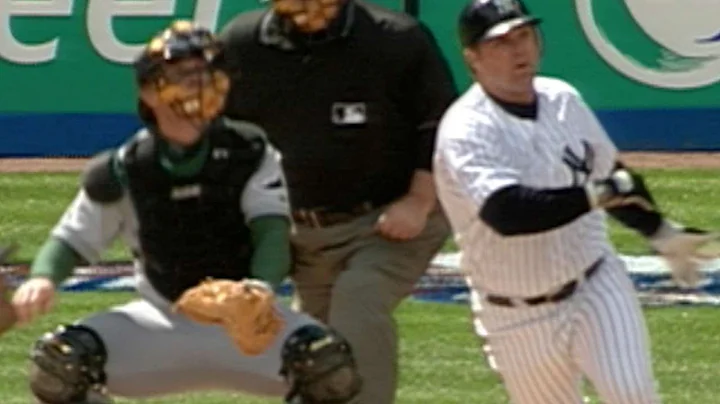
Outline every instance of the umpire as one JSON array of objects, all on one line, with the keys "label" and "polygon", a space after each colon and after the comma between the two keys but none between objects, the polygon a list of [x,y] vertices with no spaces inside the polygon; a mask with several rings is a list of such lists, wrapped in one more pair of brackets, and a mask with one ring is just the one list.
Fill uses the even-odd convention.
[{"label": "umpire", "polygon": [[428,29],[411,17],[358,0],[274,0],[268,9],[239,14],[220,32],[227,49],[223,65],[235,79],[227,105],[226,115],[255,122],[266,129],[271,141],[282,153],[295,224],[293,280],[296,286],[295,307],[337,328],[352,344],[365,385],[360,404],[393,404],[397,382],[398,340],[393,311],[407,297],[449,235],[449,226],[436,200],[431,165],[437,122],[457,95],[449,69]]}]

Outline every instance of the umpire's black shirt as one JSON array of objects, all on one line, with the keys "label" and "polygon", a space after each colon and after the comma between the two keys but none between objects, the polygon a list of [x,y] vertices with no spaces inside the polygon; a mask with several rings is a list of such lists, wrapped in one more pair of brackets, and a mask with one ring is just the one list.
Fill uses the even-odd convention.
[{"label": "umpire's black shirt", "polygon": [[284,22],[271,11],[256,11],[239,15],[226,26],[221,35],[227,47],[224,65],[234,76],[232,90],[227,103],[227,115],[257,123],[266,130],[270,139],[281,152],[293,208],[348,208],[370,200],[379,206],[407,193],[415,169],[431,170],[436,127],[443,113],[457,95],[448,67],[432,37],[423,26],[410,17],[363,2],[351,0],[329,30],[311,38],[283,29]]}]

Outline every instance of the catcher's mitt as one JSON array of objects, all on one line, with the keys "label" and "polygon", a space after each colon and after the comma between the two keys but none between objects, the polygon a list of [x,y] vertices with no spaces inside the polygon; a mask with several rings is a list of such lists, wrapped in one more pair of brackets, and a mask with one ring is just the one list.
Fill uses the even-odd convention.
[{"label": "catcher's mitt", "polygon": [[272,344],[284,325],[283,321],[275,306],[275,294],[263,281],[251,280],[234,281],[219,279],[209,279],[184,292],[174,305],[176,311],[199,323],[223,326],[239,349],[246,355],[257,355],[262,353]]},{"label": "catcher's mitt", "polygon": [[[8,291],[3,277],[0,274],[0,336],[11,329],[17,323],[17,316],[14,308],[10,303],[7,295]],[[0,249],[0,264],[3,264],[16,249],[16,245],[15,244]]]}]

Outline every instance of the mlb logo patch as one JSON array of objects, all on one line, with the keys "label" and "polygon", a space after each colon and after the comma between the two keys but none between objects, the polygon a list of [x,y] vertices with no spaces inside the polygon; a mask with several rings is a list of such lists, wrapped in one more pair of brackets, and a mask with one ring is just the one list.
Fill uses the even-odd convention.
[{"label": "mlb logo patch", "polygon": [[367,115],[367,107],[365,103],[361,102],[356,102],[354,103],[333,103],[331,111],[331,119],[333,124],[342,126],[363,124],[367,123],[368,116]]}]

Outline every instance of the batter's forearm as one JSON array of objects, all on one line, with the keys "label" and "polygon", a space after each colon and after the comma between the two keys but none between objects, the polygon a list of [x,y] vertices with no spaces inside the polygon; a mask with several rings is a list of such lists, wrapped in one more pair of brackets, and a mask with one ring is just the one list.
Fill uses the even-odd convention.
[{"label": "batter's forearm", "polygon": [[591,210],[586,192],[582,187],[573,187],[558,189],[539,190],[519,185],[515,185],[498,190],[487,199],[479,213],[480,218],[500,234],[507,236],[532,234],[551,230],[569,223]]},{"label": "batter's forearm", "polygon": [[77,252],[65,242],[55,237],[50,237],[44,244],[33,261],[30,272],[30,277],[34,278],[41,277],[51,279],[55,285],[59,285],[69,277],[71,276],[75,268],[82,260]]},{"label": "batter's forearm", "polygon": [[[646,237],[650,237],[658,231],[663,221],[663,215],[656,210],[650,211],[634,205],[628,205],[607,209],[607,213],[627,227],[633,229]],[[656,207],[656,203],[652,195],[646,186],[643,179],[640,175],[636,174],[638,180],[635,185],[637,194],[649,202]],[[617,161],[614,170],[623,169],[629,171],[631,170],[622,163]]]},{"label": "batter's forearm", "polygon": [[645,237],[649,237],[656,233],[663,221],[663,218],[661,214],[655,211],[648,211],[636,206],[625,206],[609,209],[607,211],[611,216],[627,227],[637,231]]},{"label": "batter's forearm", "polygon": [[288,219],[284,217],[276,216],[266,216],[257,218],[251,221],[250,228],[252,235],[254,250],[251,265],[251,273],[252,277],[265,281],[275,287],[279,286],[289,274],[291,266],[291,256],[289,235],[290,229]]}]

